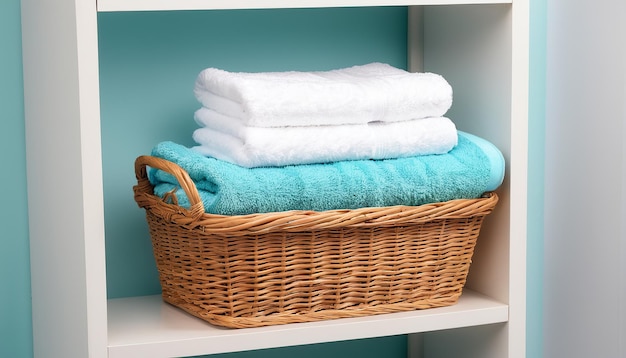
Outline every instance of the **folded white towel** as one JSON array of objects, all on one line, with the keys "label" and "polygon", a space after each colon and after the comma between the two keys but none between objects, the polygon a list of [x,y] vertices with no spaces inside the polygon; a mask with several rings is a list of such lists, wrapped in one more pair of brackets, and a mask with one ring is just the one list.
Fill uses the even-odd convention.
[{"label": "folded white towel", "polygon": [[245,125],[264,127],[358,124],[378,121],[385,122],[403,121],[420,118],[443,116],[452,105],[452,88],[441,75],[430,73],[411,73],[380,62],[330,71],[308,72],[296,72],[235,73],[208,67],[198,75],[194,90],[196,98],[205,106],[232,117],[241,119]]},{"label": "folded white towel", "polygon": [[328,126],[301,126],[269,128],[245,126],[239,121],[206,108],[202,108],[195,113],[195,120],[202,127],[194,131],[193,138],[199,145],[192,148],[201,154],[233,163],[243,167],[278,166],[332,162],[344,160],[373,159],[386,159],[419,155],[439,154],[448,153],[457,143],[458,139],[455,124],[447,117],[436,117],[389,123],[376,122],[367,124]]}]

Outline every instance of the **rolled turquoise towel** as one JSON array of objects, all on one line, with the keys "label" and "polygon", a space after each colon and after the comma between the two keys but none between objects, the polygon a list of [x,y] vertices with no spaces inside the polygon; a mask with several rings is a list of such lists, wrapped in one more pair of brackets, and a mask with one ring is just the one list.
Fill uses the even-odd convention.
[{"label": "rolled turquoise towel", "polygon": [[[447,154],[419,156],[398,159],[342,161],[330,163],[276,167],[244,168],[216,159],[203,156],[181,145],[171,142],[161,142],[153,148],[152,155],[174,162],[186,170],[197,187],[207,213],[227,215],[237,215],[295,210],[308,210],[321,211],[335,209],[354,209],[364,207],[378,207],[400,205],[416,206],[428,203],[467,198],[477,198],[487,191],[493,182],[491,160],[482,148],[460,132],[458,145]],[[160,170],[152,169],[149,177],[156,195],[163,196],[174,189],[180,206],[188,207],[189,203],[184,191],[179,187],[173,176]]]}]

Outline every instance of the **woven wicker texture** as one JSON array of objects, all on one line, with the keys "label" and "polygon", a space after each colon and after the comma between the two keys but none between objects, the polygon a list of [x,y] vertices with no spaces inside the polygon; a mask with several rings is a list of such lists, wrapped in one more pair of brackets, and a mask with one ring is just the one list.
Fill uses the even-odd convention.
[{"label": "woven wicker texture", "polygon": [[[457,200],[414,207],[402,206],[319,212],[299,211],[233,216],[206,214],[193,183],[187,174],[177,165],[155,157],[143,156],[137,159],[135,168],[138,183],[134,188],[136,201],[146,212],[164,300],[202,319],[219,326],[241,328],[369,315],[446,306],[457,302],[466,280],[475,244],[484,217],[492,211],[498,200],[493,192],[480,199]],[[187,209],[166,202],[153,194],[151,185],[147,178],[146,166],[162,169],[174,175],[190,198],[191,208]]]}]

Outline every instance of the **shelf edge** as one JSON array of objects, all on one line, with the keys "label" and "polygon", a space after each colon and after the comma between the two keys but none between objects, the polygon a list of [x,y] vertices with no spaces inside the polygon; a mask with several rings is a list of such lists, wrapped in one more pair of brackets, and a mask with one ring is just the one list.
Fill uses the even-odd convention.
[{"label": "shelf edge", "polygon": [[148,296],[109,300],[109,358],[120,358],[144,356],[157,357],[175,357],[222,353],[291,346],[397,335],[506,322],[508,318],[508,305],[471,291],[467,290],[456,305],[433,309],[363,317],[245,329],[228,329],[216,327],[189,315],[174,307],[162,302],[160,296]]},{"label": "shelf edge", "polygon": [[191,10],[230,10],[243,9],[316,8],[345,7],[403,6],[422,5],[454,5],[477,4],[510,4],[514,0],[389,0],[302,0],[298,1],[282,0],[234,0],[230,1],[216,0],[97,0],[97,12],[119,12],[142,11],[168,11]]}]

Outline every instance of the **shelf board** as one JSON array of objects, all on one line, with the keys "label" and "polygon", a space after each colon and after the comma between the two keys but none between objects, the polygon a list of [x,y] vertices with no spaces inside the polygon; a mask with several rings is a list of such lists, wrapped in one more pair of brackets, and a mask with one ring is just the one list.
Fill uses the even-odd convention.
[{"label": "shelf board", "polygon": [[458,4],[497,4],[512,3],[513,0],[97,0],[97,11],[102,12],[135,11],[160,11],[181,10],[258,9],[281,8],[311,8],[334,7],[379,6],[437,5]]},{"label": "shelf board", "polygon": [[109,358],[144,357],[177,357],[251,350],[356,339],[396,335],[505,322],[508,320],[508,305],[466,289],[457,304],[447,307],[364,317],[243,329],[230,329],[213,326],[178,309],[162,301],[160,295],[113,299],[108,301],[108,346]]}]

